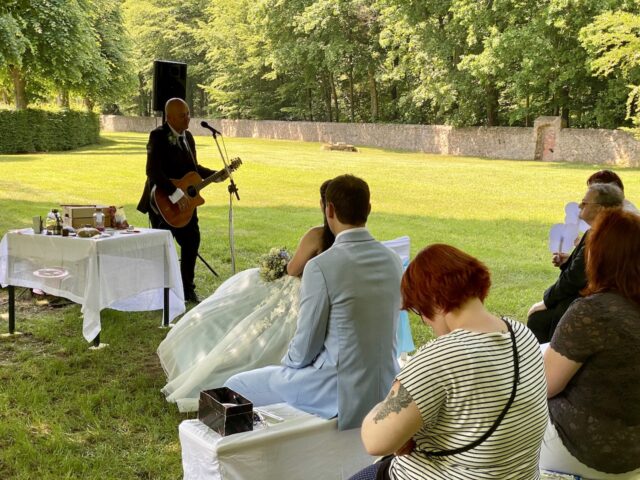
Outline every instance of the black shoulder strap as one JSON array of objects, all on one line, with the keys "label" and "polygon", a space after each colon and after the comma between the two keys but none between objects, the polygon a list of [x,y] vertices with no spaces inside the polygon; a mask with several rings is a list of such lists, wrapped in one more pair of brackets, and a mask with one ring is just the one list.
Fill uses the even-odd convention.
[{"label": "black shoulder strap", "polygon": [[440,457],[454,455],[462,453],[472,449],[476,447],[482,443],[493,434],[502,421],[513,402],[515,398],[518,384],[520,380],[519,373],[519,361],[515,335],[513,330],[509,322],[502,318],[503,322],[506,324],[511,337],[514,366],[514,374],[512,391],[510,397],[502,411],[488,431],[479,438],[468,445],[456,449],[437,451],[431,451],[421,452],[423,455],[431,457]]}]

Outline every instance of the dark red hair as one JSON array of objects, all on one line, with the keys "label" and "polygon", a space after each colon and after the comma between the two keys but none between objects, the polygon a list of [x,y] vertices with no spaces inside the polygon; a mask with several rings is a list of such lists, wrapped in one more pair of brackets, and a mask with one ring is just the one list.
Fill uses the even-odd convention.
[{"label": "dark red hair", "polygon": [[445,314],[461,307],[468,299],[477,298],[484,302],[491,286],[490,273],[486,266],[475,258],[452,246],[441,244],[433,244],[422,250],[409,265],[403,276],[401,284],[401,292],[403,300],[403,309],[413,311],[432,319],[436,310],[442,310]]},{"label": "dark red hair", "polygon": [[614,291],[640,305],[640,216],[634,213],[628,212],[620,208],[606,210],[599,214],[592,228],[586,241],[586,260],[587,286],[582,293],[586,295],[610,291]]}]

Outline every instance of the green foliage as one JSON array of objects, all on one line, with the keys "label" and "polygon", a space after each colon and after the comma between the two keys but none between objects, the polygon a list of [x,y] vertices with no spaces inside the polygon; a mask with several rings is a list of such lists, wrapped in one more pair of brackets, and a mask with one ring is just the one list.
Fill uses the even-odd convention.
[{"label": "green foliage", "polygon": [[150,115],[153,60],[177,60],[188,64],[187,99],[195,116],[289,120],[422,123],[458,125],[531,125],[539,115],[560,115],[570,127],[626,128],[638,123],[637,68],[639,2],[635,0],[231,0],[192,0],[6,0],[0,8],[0,100],[12,92],[17,108],[57,95],[62,107],[71,94],[82,98],[89,109],[101,103],[104,111]]},{"label": "green foliage", "polygon": [[595,21],[580,32],[580,38],[583,45],[589,54],[590,65],[596,75],[613,79],[620,84],[625,84],[628,95],[626,105],[627,118],[631,120],[636,128],[635,133],[640,139],[640,57],[638,53],[640,49],[640,6],[636,6],[636,13],[626,11],[606,12],[596,17]]},{"label": "green foliage", "polygon": [[15,63],[20,65],[22,57],[29,46],[30,48],[30,43],[23,35],[21,29],[21,22],[12,15],[7,12],[7,6],[0,8],[0,63],[4,64]]},{"label": "green foliage", "polygon": [[131,56],[132,50],[130,38],[123,29],[122,9],[120,0],[93,0],[87,13],[91,26],[95,33],[95,51],[90,61],[83,64],[83,72],[82,81],[75,85],[74,91],[84,97],[86,106],[91,110],[96,103],[103,104],[120,103],[135,92],[135,76]]},{"label": "green foliage", "polygon": [[195,0],[188,2],[176,0],[123,0],[123,19],[132,43],[134,71],[138,79],[138,91],[134,103],[126,106],[126,110],[139,115],[151,115],[151,101],[154,60],[164,60],[188,63],[187,101],[192,107],[192,115],[202,115],[204,106],[203,91],[199,85],[204,82],[208,66],[204,59],[205,51],[201,42],[197,37],[200,22],[199,18],[210,2],[203,0]]},{"label": "green foliage", "polygon": [[98,143],[100,126],[98,116],[92,113],[72,111],[52,112],[48,111],[27,109],[16,111],[0,111],[0,131],[4,132],[0,140],[0,153],[14,153],[43,152],[75,149],[81,146]]},{"label": "green foliage", "polygon": [[30,102],[47,95],[60,94],[62,99],[68,98],[69,93],[80,95],[87,100],[87,105],[90,109],[95,101],[110,100],[127,93],[133,77],[128,62],[128,43],[122,32],[122,23],[119,0],[9,0],[0,11],[0,61],[0,83],[11,82],[16,109],[25,109]]}]

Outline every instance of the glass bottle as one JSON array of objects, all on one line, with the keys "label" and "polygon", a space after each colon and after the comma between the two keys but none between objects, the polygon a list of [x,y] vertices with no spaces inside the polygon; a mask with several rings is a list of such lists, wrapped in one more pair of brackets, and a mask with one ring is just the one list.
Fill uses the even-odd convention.
[{"label": "glass bottle", "polygon": [[63,223],[62,217],[57,209],[53,209],[56,221],[55,230],[54,234],[57,235],[62,235]]},{"label": "glass bottle", "polygon": [[105,228],[105,216],[101,208],[98,208],[96,212],[93,214],[95,227],[98,230],[102,232]]},{"label": "glass bottle", "polygon": [[59,213],[57,209],[52,209],[47,215],[45,223],[45,227],[48,234],[53,235],[61,235],[62,229],[62,220]]}]

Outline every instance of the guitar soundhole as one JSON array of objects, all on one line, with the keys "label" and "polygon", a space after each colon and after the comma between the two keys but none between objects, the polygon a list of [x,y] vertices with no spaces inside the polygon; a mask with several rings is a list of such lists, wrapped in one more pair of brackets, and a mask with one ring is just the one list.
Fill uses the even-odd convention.
[{"label": "guitar soundhole", "polygon": [[193,198],[194,197],[197,195],[197,191],[195,187],[193,186],[189,186],[187,189],[187,194],[191,197]]}]

